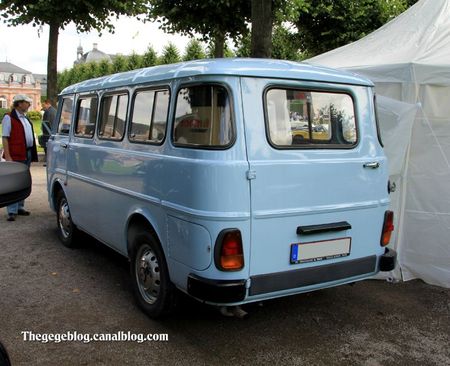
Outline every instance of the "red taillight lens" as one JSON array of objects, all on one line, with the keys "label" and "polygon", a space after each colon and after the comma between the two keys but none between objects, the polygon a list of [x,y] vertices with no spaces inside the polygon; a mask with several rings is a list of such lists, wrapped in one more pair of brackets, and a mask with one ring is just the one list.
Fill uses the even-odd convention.
[{"label": "red taillight lens", "polygon": [[394,223],[393,225],[394,217],[394,213],[391,211],[386,211],[385,214],[382,233],[380,245],[381,243],[381,246],[385,246],[389,244],[391,237],[391,235],[394,229]]},{"label": "red taillight lens", "polygon": [[220,270],[227,271],[236,271],[242,269],[244,266],[244,259],[242,241],[241,234],[238,229],[226,229],[220,233],[216,242],[215,253],[215,259],[216,265]]}]

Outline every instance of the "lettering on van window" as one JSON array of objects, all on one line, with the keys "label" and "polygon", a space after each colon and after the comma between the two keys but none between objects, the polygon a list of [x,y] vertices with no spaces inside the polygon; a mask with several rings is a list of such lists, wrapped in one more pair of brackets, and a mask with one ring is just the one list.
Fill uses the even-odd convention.
[{"label": "lettering on van window", "polygon": [[121,140],[124,134],[126,121],[128,98],[128,94],[120,94],[118,95],[114,95],[104,96],[101,101],[101,118],[99,122],[99,129],[98,134],[100,138],[105,139]]},{"label": "lettering on van window", "polygon": [[130,133],[129,137],[130,141],[149,143],[159,143],[163,141],[166,131],[170,94],[168,90],[149,90],[145,91],[136,92],[133,102],[133,112]]},{"label": "lettering on van window", "polygon": [[355,145],[357,141],[356,125],[353,102],[352,98],[348,94],[327,92],[318,92],[290,89],[269,89],[266,95],[266,110],[269,138],[273,145],[280,147],[296,147],[309,146],[342,147]]},{"label": "lettering on van window", "polygon": [[83,97],[78,100],[77,117],[75,127],[75,136],[80,137],[86,137],[91,138],[94,136],[97,114],[97,107],[98,101],[97,97]]},{"label": "lettering on van window", "polygon": [[67,97],[63,98],[60,118],[58,124],[58,133],[61,134],[69,134],[70,128],[72,121],[73,101],[73,97],[71,96],[72,97]]},{"label": "lettering on van window", "polygon": [[212,85],[204,85],[183,88],[178,92],[173,135],[174,143],[177,145],[205,147],[226,147],[231,144],[233,137],[233,131],[230,102],[227,91],[224,87]]}]

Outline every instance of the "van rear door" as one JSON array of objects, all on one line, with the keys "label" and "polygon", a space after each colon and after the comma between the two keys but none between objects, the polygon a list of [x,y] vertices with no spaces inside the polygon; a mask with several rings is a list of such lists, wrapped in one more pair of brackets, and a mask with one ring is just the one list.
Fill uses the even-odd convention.
[{"label": "van rear door", "polygon": [[250,267],[251,286],[250,295],[255,296],[273,292],[298,292],[299,287],[309,290],[360,278],[376,271],[377,257],[383,253],[380,241],[384,213],[389,202],[387,190],[388,173],[386,159],[377,137],[372,100],[372,92],[369,87],[288,81],[242,78],[243,104],[250,171],[252,224]]}]

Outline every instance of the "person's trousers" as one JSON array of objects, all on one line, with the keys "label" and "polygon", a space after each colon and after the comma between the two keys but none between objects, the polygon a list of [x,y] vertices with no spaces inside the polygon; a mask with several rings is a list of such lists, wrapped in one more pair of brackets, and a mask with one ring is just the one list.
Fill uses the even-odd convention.
[{"label": "person's trousers", "polygon": [[[7,206],[7,212],[9,216],[9,214],[13,214],[17,215],[18,211],[24,209],[25,200],[23,200],[18,202]],[[27,150],[27,160],[23,161],[17,161],[24,164],[25,164],[29,167],[30,167],[32,158],[31,150]]]}]

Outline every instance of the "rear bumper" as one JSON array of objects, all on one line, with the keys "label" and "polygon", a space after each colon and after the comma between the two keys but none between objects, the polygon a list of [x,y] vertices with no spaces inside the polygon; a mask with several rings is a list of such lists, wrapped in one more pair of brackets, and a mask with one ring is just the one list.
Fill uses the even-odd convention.
[{"label": "rear bumper", "polygon": [[379,270],[385,272],[394,270],[396,266],[397,253],[394,250],[386,248],[385,250],[385,254],[384,254],[380,257],[379,264]]},{"label": "rear bumper", "polygon": [[246,295],[246,280],[216,280],[206,279],[192,274],[188,276],[188,283],[187,290],[189,295],[204,301],[219,303],[230,303],[243,301]]},{"label": "rear bumper", "polygon": [[[390,271],[395,269],[397,253],[393,250],[385,248],[385,252],[379,259],[378,270],[376,267],[377,259],[376,255],[357,259],[314,267],[283,272],[252,276],[249,295],[253,296],[321,284],[365,275],[369,277],[374,273],[380,271]],[[246,280],[216,280],[206,279],[196,275],[192,274],[188,278],[188,294],[201,300],[214,303],[233,303],[242,302],[246,296]]]}]

